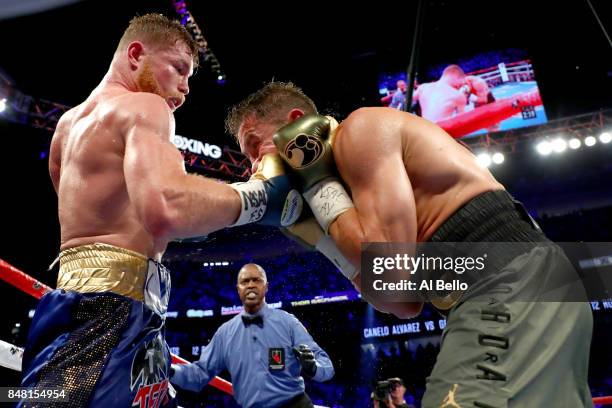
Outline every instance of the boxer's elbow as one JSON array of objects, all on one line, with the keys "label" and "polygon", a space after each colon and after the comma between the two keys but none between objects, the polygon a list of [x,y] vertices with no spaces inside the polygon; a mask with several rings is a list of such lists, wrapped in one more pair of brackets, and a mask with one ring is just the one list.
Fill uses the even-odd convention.
[{"label": "boxer's elbow", "polygon": [[401,319],[410,319],[416,317],[421,313],[423,306],[423,302],[386,302],[378,300],[370,296],[366,290],[366,292],[362,291],[361,280],[361,274],[357,274],[352,282],[357,291],[361,293],[363,299],[372,305],[378,311],[391,314]]},{"label": "boxer's elbow", "polygon": [[138,204],[140,218],[147,231],[157,239],[173,239],[179,236],[178,232],[184,229],[185,218],[184,203],[186,200],[185,193],[171,186],[165,187],[160,186],[153,188],[147,189],[141,197],[139,206]]},{"label": "boxer's elbow", "polygon": [[146,230],[157,239],[169,237],[172,235],[172,231],[176,230],[176,217],[173,210],[169,208],[167,200],[164,199],[163,194],[159,193],[151,194],[151,195],[141,207],[140,205],[140,218]]}]

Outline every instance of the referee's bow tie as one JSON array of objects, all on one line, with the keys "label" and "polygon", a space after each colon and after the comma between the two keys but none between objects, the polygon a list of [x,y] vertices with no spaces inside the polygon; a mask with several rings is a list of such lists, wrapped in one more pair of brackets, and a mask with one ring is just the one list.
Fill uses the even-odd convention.
[{"label": "referee's bow tie", "polygon": [[255,324],[261,327],[263,326],[263,320],[262,316],[259,315],[253,316],[242,315],[241,317],[243,322],[245,326],[249,326],[251,324]]}]

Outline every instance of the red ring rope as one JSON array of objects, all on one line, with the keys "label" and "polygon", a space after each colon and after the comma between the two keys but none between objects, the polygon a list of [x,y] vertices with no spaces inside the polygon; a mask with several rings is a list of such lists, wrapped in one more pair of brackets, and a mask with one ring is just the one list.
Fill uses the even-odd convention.
[{"label": "red ring rope", "polygon": [[598,405],[612,405],[612,396],[605,396],[603,397],[597,397],[593,398],[593,404]]},{"label": "red ring rope", "polygon": [[[51,291],[51,288],[28,275],[1,259],[0,260],[0,279],[1,279],[37,299],[39,299],[45,294]],[[219,377],[214,377],[208,384],[233,396],[233,388],[232,383]],[[184,364],[188,363],[188,361],[176,355],[172,355],[172,363]]]},{"label": "red ring rope", "polygon": [[508,97],[477,108],[471,111],[462,113],[450,118],[435,123],[442,128],[454,138],[459,138],[480,129],[489,127],[520,112],[522,107],[529,106],[533,107],[543,105],[538,89],[530,92]]}]

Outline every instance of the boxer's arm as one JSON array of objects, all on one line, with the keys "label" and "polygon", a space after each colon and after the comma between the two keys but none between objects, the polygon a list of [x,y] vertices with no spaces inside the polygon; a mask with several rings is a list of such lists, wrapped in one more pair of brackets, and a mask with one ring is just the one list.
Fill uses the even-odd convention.
[{"label": "boxer's arm", "polygon": [[61,156],[57,133],[56,133],[53,138],[51,143],[49,157],[49,172],[53,185],[56,195],[59,191],[59,185]]},{"label": "boxer's arm", "polygon": [[467,101],[464,95],[461,94],[455,98],[455,110],[456,114],[464,113],[467,102]]},{"label": "boxer's arm", "polygon": [[196,175],[190,175],[186,173],[182,156],[177,149],[170,141],[170,137],[174,135],[174,122],[170,111],[163,99],[153,94],[136,94],[130,102],[122,122],[125,138],[124,173],[129,196],[142,222],[152,234],[170,239],[201,236],[231,224],[237,219],[241,208],[241,202],[237,193],[227,185]]},{"label": "boxer's arm", "polygon": [[[373,108],[359,109],[351,114],[343,124],[334,144],[334,155],[340,175],[349,188],[355,207],[340,215],[330,227],[330,234],[343,254],[348,258],[355,267],[360,268],[361,242],[416,242],[417,231],[416,216],[416,208],[411,184],[404,166],[401,139],[401,124],[406,120],[407,114],[390,110],[386,112]],[[405,318],[417,315],[422,307],[422,303],[371,303],[377,308]],[[353,284],[360,290],[360,274],[353,279]]]},{"label": "boxer's arm", "polygon": [[473,94],[476,98],[476,102],[481,103],[487,103],[488,86],[484,80],[479,79],[479,80],[474,81],[472,85]]},{"label": "boxer's arm", "polygon": [[73,111],[68,111],[60,118],[57,125],[50,145],[49,158],[49,173],[56,193],[59,193],[60,172],[61,166],[61,155],[62,151],[61,146],[62,142],[69,130],[69,125],[71,113]]}]

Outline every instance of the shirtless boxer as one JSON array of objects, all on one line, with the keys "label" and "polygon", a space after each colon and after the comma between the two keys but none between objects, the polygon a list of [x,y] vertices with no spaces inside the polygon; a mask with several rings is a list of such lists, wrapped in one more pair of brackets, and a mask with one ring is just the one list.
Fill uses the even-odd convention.
[{"label": "shirtless boxer", "polygon": [[[569,263],[558,247],[550,243],[532,220],[487,170],[477,165],[473,155],[436,125],[417,116],[384,108],[362,108],[353,112],[337,128],[334,119],[316,114],[314,103],[292,84],[270,83],[234,107],[226,120],[227,129],[236,136],[244,153],[256,164],[266,154],[275,152],[274,140],[280,154],[301,180],[302,192],[321,228],[317,234],[297,227],[309,219],[292,226],[289,231],[303,241],[314,245],[333,260],[335,256],[329,244],[320,245],[330,237],[351,264],[342,266],[342,272],[360,289],[360,245],[365,242],[508,242],[534,249],[516,253],[511,245],[495,259],[498,274],[483,277],[482,281],[495,288],[500,277],[509,279],[505,284],[511,291],[501,294],[486,293],[479,298],[459,300],[449,312],[440,353],[428,381],[423,407],[440,407],[452,400],[459,407],[493,407],[592,406],[587,380],[588,358],[593,318],[588,303],[516,301],[522,288],[532,288],[532,280],[553,275],[558,267],[567,267]],[[423,303],[388,303],[374,301],[374,306],[404,318],[417,316]],[[344,190],[341,181],[345,183],[350,195]]]},{"label": "shirtless boxer", "polygon": [[491,92],[487,82],[483,79],[477,76],[469,75],[465,77],[468,96],[470,101],[474,102],[474,108],[482,106],[495,101],[495,98]]},{"label": "shirtless boxer", "polygon": [[[257,222],[275,225],[290,224],[290,218],[299,214],[299,193],[289,194],[287,176],[281,176],[263,180],[262,175],[249,182],[229,186],[203,177],[186,173],[182,156],[172,142],[175,127],[173,112],[183,104],[189,91],[188,81],[197,62],[198,47],[184,27],[160,15],[148,14],[132,20],[119,43],[108,72],[100,84],[83,103],[67,112],[59,121],[51,146],[49,168],[53,184],[58,195],[61,238],[60,268],[56,290],[44,296],[38,307],[30,330],[23,363],[23,386],[66,389],[70,406],[122,407],[133,406],[168,406],[174,403],[168,384],[169,353],[164,338],[164,324],[170,289],[170,272],[159,262],[170,240],[204,235],[226,226]],[[296,207],[283,207],[287,196]]]},{"label": "shirtless boxer", "polygon": [[418,102],[421,108],[423,118],[427,119],[434,122],[449,118],[464,111],[467,102],[464,93],[460,91],[460,88],[465,85],[465,74],[461,68],[457,65],[448,65],[444,70],[439,80],[434,82],[426,83],[421,84],[415,91],[413,98],[413,103]]}]

